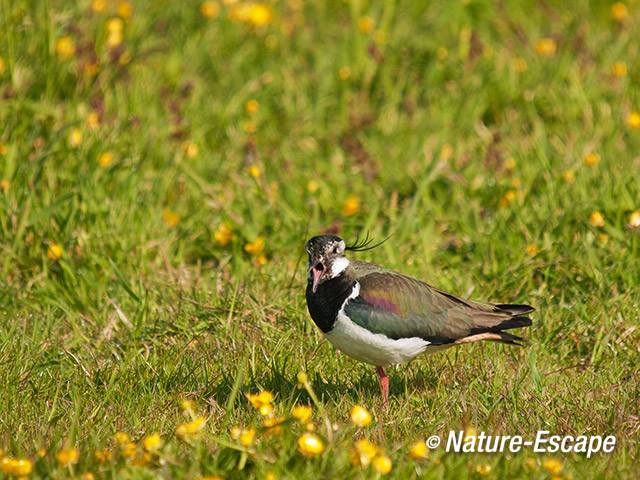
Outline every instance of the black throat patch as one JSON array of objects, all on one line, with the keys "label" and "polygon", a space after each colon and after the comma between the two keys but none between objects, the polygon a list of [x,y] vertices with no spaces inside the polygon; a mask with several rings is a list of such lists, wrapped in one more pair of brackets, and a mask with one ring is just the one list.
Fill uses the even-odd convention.
[{"label": "black throat patch", "polygon": [[353,288],[355,284],[355,280],[349,267],[335,278],[326,281],[318,285],[315,294],[312,290],[312,281],[308,282],[306,293],[307,304],[310,315],[316,325],[320,328],[323,333],[329,332],[333,327],[336,321],[338,313],[344,302],[352,292]]}]

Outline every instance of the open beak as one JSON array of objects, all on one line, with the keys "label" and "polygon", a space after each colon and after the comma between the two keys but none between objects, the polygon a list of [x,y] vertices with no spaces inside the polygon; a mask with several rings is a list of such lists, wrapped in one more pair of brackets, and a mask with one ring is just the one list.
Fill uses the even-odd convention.
[{"label": "open beak", "polygon": [[313,279],[312,292],[315,293],[319,282],[320,277],[321,277],[324,272],[325,268],[323,263],[322,262],[318,262],[315,266],[311,267],[311,270],[313,275]]}]

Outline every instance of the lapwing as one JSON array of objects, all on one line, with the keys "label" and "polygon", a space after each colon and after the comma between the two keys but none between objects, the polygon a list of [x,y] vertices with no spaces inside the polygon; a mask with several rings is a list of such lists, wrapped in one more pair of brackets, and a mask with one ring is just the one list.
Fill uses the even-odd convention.
[{"label": "lapwing", "polygon": [[462,299],[438,289],[424,282],[370,263],[348,260],[345,251],[361,251],[373,248],[368,239],[348,247],[340,237],[329,235],[312,237],[305,245],[309,256],[306,296],[309,314],[324,335],[335,347],[354,359],[376,366],[384,404],[387,405],[389,386],[384,367],[407,362],[423,353],[432,353],[453,346],[484,340],[516,345],[527,341],[523,338],[503,331],[533,324],[526,315],[534,311],[533,307],[526,305],[486,303]]}]

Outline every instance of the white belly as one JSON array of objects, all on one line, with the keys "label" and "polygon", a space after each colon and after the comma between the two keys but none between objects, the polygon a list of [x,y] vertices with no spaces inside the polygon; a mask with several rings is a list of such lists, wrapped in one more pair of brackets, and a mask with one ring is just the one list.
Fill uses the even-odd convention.
[{"label": "white belly", "polygon": [[[385,366],[407,362],[425,351],[431,343],[417,337],[406,338],[395,340],[389,338],[382,334],[373,333],[351,321],[341,309],[333,328],[324,335],[337,349],[357,360],[377,366]],[[436,350],[439,348],[431,347],[430,349]]]}]

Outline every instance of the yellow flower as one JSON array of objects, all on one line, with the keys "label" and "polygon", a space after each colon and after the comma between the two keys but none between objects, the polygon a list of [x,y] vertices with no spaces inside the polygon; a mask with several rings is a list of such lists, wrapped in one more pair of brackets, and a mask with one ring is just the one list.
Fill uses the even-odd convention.
[{"label": "yellow flower", "polygon": [[238,437],[241,444],[242,445],[246,447],[247,446],[251,445],[254,439],[255,435],[256,432],[254,428],[248,428],[250,429],[243,430]]},{"label": "yellow flower", "polygon": [[343,209],[343,214],[346,216],[350,216],[358,212],[360,207],[360,201],[358,197],[354,195],[350,195],[345,202]]},{"label": "yellow flower", "polygon": [[586,165],[590,166],[594,166],[599,163],[600,159],[600,155],[597,153],[591,153],[585,157],[584,161]]},{"label": "yellow flower", "polygon": [[82,480],[95,480],[95,476],[90,472],[85,472],[85,473],[82,478],[84,479]]},{"label": "yellow flower", "polygon": [[101,13],[105,11],[107,6],[107,4],[106,0],[93,0],[91,4],[91,7],[93,11],[97,13]]},{"label": "yellow flower", "polygon": [[445,143],[442,148],[441,152],[440,153],[440,159],[444,161],[450,159],[453,154],[453,148],[449,143]]},{"label": "yellow flower", "polygon": [[107,152],[100,154],[97,159],[98,162],[100,166],[105,167],[109,166],[113,161],[114,158],[112,153],[108,152]]},{"label": "yellow flower", "polygon": [[18,459],[10,457],[3,457],[1,461],[1,468],[4,473],[11,475],[21,476],[25,476],[32,472],[33,467],[32,462],[28,459],[24,458]]},{"label": "yellow flower", "polygon": [[76,49],[75,44],[69,36],[66,36],[59,39],[56,43],[55,49],[60,59],[67,60],[73,57],[75,53]]},{"label": "yellow flower", "polygon": [[626,119],[626,122],[628,126],[635,129],[640,127],[640,113],[634,111],[630,113],[629,113]]},{"label": "yellow flower", "polygon": [[608,242],[609,238],[607,234],[601,233],[599,236],[599,241],[604,244],[605,244]]},{"label": "yellow flower", "polygon": [[547,56],[548,57],[552,56],[556,53],[557,47],[555,40],[548,38],[544,38],[537,41],[535,47],[537,53],[543,56]]},{"label": "yellow flower", "polygon": [[307,406],[303,405],[299,405],[292,409],[292,416],[303,424],[308,422],[311,417],[313,412],[311,408]]},{"label": "yellow flower", "polygon": [[[38,450],[37,455],[42,458],[46,456],[46,450],[44,448],[40,448],[42,449]],[[2,454],[1,450],[0,452],[0,456]]]},{"label": "yellow flower", "polygon": [[521,180],[519,178],[515,177],[516,178],[513,178],[511,183],[514,188],[520,188],[522,184]]},{"label": "yellow flower", "polygon": [[306,372],[302,371],[300,371],[297,375],[298,388],[300,388],[309,382],[308,376],[307,376]]},{"label": "yellow flower", "polygon": [[520,73],[527,71],[528,67],[528,65],[525,59],[520,57],[515,59],[514,64],[515,69]]},{"label": "yellow flower", "polygon": [[96,459],[100,463],[105,463],[106,461],[110,461],[112,458],[112,452],[108,449],[104,449],[102,450],[97,450],[94,455]]},{"label": "yellow flower", "polygon": [[140,452],[135,455],[135,456],[131,458],[131,464],[134,466],[143,466],[147,464],[152,458],[152,457],[151,453],[147,452]]},{"label": "yellow flower", "polygon": [[279,435],[283,433],[283,429],[280,424],[285,421],[285,417],[275,417],[272,416],[265,418],[263,425],[267,429],[264,433],[265,436],[275,435]]},{"label": "yellow flower", "polygon": [[77,147],[81,145],[83,139],[83,135],[81,131],[77,128],[73,128],[70,133],[69,138],[69,142],[72,147]]},{"label": "yellow flower", "polygon": [[319,437],[312,433],[305,433],[298,438],[297,442],[298,448],[301,453],[306,456],[313,456],[323,452],[324,450],[324,445]]},{"label": "yellow flower", "polygon": [[4,73],[5,69],[5,62],[3,58],[1,56],[0,58],[0,75],[2,75]]},{"label": "yellow flower", "polygon": [[622,21],[628,14],[628,12],[627,8],[624,4],[620,2],[615,2],[611,7],[611,15],[614,19],[618,21]]},{"label": "yellow flower", "polygon": [[[260,411],[263,407],[267,406],[270,407],[272,402],[274,398],[273,394],[269,391],[264,390],[257,394],[246,394],[247,398],[254,407]],[[246,245],[245,248],[246,251]]]},{"label": "yellow flower", "polygon": [[264,404],[257,407],[257,408],[259,412],[262,416],[268,416],[272,414],[273,412],[273,406],[270,404]]},{"label": "yellow flower", "polygon": [[315,430],[315,426],[313,422],[310,422],[305,425],[306,432],[313,432]]},{"label": "yellow flower", "polygon": [[368,411],[361,406],[357,405],[351,408],[350,419],[353,424],[358,427],[365,427],[371,423],[371,417]]},{"label": "yellow flower", "polygon": [[62,257],[63,251],[62,247],[58,244],[54,243],[48,248],[47,253],[47,255],[51,261],[56,261]]},{"label": "yellow flower", "polygon": [[215,239],[220,245],[224,246],[233,238],[233,234],[230,226],[226,223],[221,223],[218,227],[214,234]]},{"label": "yellow flower", "polygon": [[315,180],[310,180],[307,185],[307,189],[309,193],[314,193],[318,190],[319,186],[318,182]]},{"label": "yellow flower", "polygon": [[253,99],[248,101],[245,107],[247,113],[252,114],[256,113],[259,109],[259,103],[257,100]]},{"label": "yellow flower", "polygon": [[539,248],[536,245],[532,244],[528,244],[526,248],[526,253],[530,256],[534,256],[539,252]]},{"label": "yellow flower", "polygon": [[59,463],[63,465],[68,465],[77,463],[79,459],[79,453],[74,447],[69,449],[65,449],[61,450],[56,454],[56,458]]},{"label": "yellow flower", "polygon": [[358,27],[361,32],[366,33],[370,33],[373,29],[375,27],[375,23],[374,19],[369,16],[363,16],[358,19]]},{"label": "yellow flower", "polygon": [[198,154],[198,146],[194,142],[187,140],[182,143],[182,148],[186,157],[190,159],[191,159],[195,158]]},{"label": "yellow flower", "polygon": [[492,469],[491,465],[489,464],[483,464],[481,465],[477,465],[476,468],[476,472],[482,475],[487,475]]},{"label": "yellow flower", "polygon": [[99,127],[100,126],[98,114],[96,112],[92,112],[87,115],[85,122],[88,129],[92,131],[96,131]]},{"label": "yellow flower", "polygon": [[351,462],[355,465],[359,465],[363,467],[367,467],[371,462],[376,455],[380,452],[380,449],[367,439],[366,438],[360,440],[355,443],[354,448],[351,452]]},{"label": "yellow flower", "polygon": [[538,464],[536,459],[532,457],[527,457],[525,461],[528,467],[533,468],[537,466],[537,464]]},{"label": "yellow flower", "polygon": [[254,254],[258,254],[262,252],[263,249],[265,244],[265,240],[264,237],[259,237],[253,242],[249,243],[244,246],[244,250],[248,253]]},{"label": "yellow flower", "polygon": [[591,225],[595,227],[603,227],[605,223],[603,214],[597,211],[593,211],[591,215],[589,220]]},{"label": "yellow flower", "polygon": [[145,450],[149,451],[153,451],[155,450],[160,446],[161,442],[161,437],[157,434],[152,434],[148,436],[147,436],[142,440],[142,444]]},{"label": "yellow flower", "polygon": [[373,466],[377,473],[382,475],[386,474],[390,472],[392,468],[392,463],[390,459],[386,455],[382,454],[375,457],[373,462]]},{"label": "yellow flower", "polygon": [[514,190],[510,190],[505,193],[505,194],[503,198],[501,199],[500,204],[501,207],[507,207],[511,201],[515,200],[518,193]]},{"label": "yellow flower", "polygon": [[346,66],[342,66],[339,70],[339,77],[343,80],[347,80],[351,75],[351,71],[350,67]]},{"label": "yellow flower", "polygon": [[267,257],[263,254],[259,254],[256,258],[256,260],[260,265],[264,265],[269,262],[268,261]]},{"label": "yellow flower", "polygon": [[201,4],[200,12],[203,16],[207,18],[214,18],[218,16],[220,12],[220,5],[215,1],[207,1]]},{"label": "yellow flower", "polygon": [[550,459],[546,459],[543,463],[543,467],[552,475],[558,475],[562,468],[562,463],[559,459],[553,458],[548,458]]},{"label": "yellow flower", "polygon": [[506,159],[504,163],[505,168],[509,170],[513,170],[516,166],[516,162],[514,158],[512,157],[510,157]]},{"label": "yellow flower", "polygon": [[259,27],[265,26],[271,22],[273,17],[273,12],[270,6],[261,3],[251,4],[248,14],[249,20],[254,26]]},{"label": "yellow flower", "polygon": [[113,48],[118,46],[122,43],[123,39],[123,36],[122,31],[114,31],[110,33],[109,33],[105,42],[108,47]]},{"label": "yellow flower", "polygon": [[477,437],[477,432],[476,428],[471,425],[469,425],[465,428],[464,433],[464,439]]},{"label": "yellow flower", "polygon": [[124,23],[122,19],[117,17],[115,17],[108,20],[105,27],[107,33],[110,34],[116,33],[118,32],[122,32],[124,27]]},{"label": "yellow flower", "polygon": [[573,170],[571,169],[564,171],[563,174],[563,178],[566,183],[573,183],[575,180],[575,175]]},{"label": "yellow flower", "polygon": [[5,179],[1,179],[3,180],[0,180],[0,190],[7,191],[9,190],[11,184],[10,184],[9,180]]},{"label": "yellow flower", "polygon": [[635,228],[640,227],[640,210],[636,210],[630,215],[629,224],[630,227]]},{"label": "yellow flower", "polygon": [[277,480],[277,476],[271,471],[269,471],[265,476],[265,480]]},{"label": "yellow flower", "polygon": [[163,217],[165,222],[170,228],[174,228],[178,223],[180,219],[180,217],[174,212],[169,209],[165,208],[163,212]]},{"label": "yellow flower", "polygon": [[425,442],[421,441],[416,441],[410,446],[409,450],[409,454],[411,458],[416,459],[424,458],[427,454],[429,450]]},{"label": "yellow flower", "polygon": [[187,439],[191,437],[196,437],[199,433],[204,427],[206,422],[205,418],[201,416],[196,416],[192,421],[183,423],[179,425],[176,429],[176,434],[179,438],[183,439]]},{"label": "yellow flower", "polygon": [[0,155],[5,155],[7,153],[8,149],[6,145],[0,142]]},{"label": "yellow flower", "polygon": [[261,172],[260,171],[259,167],[255,165],[252,165],[248,167],[248,171],[251,176],[256,179],[259,178]]},{"label": "yellow flower", "polygon": [[129,436],[126,432],[120,431],[116,433],[114,437],[116,441],[119,445],[123,445],[129,442],[130,441],[130,437]]},{"label": "yellow flower", "polygon": [[612,66],[612,73],[614,76],[621,77],[625,76],[627,73],[627,67],[626,63],[620,61],[616,61]]},{"label": "yellow flower", "polygon": [[122,453],[126,458],[131,459],[135,457],[137,448],[136,444],[133,442],[128,442],[122,446]]},{"label": "yellow flower", "polygon": [[127,18],[131,16],[132,10],[131,4],[127,1],[119,1],[117,7],[117,12],[119,16],[123,18]]}]

